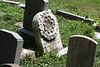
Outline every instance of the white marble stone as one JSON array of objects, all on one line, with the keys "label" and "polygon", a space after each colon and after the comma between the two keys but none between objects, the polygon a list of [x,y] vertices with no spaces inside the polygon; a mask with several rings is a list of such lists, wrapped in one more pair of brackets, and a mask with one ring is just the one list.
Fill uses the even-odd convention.
[{"label": "white marble stone", "polygon": [[36,43],[37,45],[39,51],[40,49],[41,54],[42,53],[46,51],[50,51],[52,49],[59,50],[63,49],[63,47],[61,41],[59,30],[57,19],[50,11],[44,11],[37,13],[33,19],[32,26],[33,24],[33,31]]},{"label": "white marble stone", "polygon": [[25,8],[25,4],[19,4],[18,6],[22,8]]},{"label": "white marble stone", "polygon": [[68,47],[64,48],[62,50],[58,51],[57,56],[59,57],[64,55],[67,54],[68,50]]},{"label": "white marble stone", "polygon": [[36,52],[28,49],[23,49],[21,55],[21,61],[24,57],[25,59],[27,55],[32,57],[30,58],[32,59],[36,59],[35,53]]},{"label": "white marble stone", "polygon": [[100,39],[100,32],[95,32],[95,35],[96,39]]}]

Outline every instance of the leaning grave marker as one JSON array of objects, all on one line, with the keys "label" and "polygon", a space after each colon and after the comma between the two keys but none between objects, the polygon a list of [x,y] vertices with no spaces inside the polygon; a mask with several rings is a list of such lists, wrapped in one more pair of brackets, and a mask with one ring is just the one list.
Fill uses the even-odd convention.
[{"label": "leaning grave marker", "polygon": [[93,67],[94,62],[96,53],[96,50],[98,43],[92,39],[88,37],[80,35],[73,35],[75,36],[71,36],[69,40],[68,51],[67,58],[66,67]]},{"label": "leaning grave marker", "polygon": [[23,40],[17,33],[10,31],[2,29],[0,29],[0,64],[9,63],[19,64],[20,60],[21,52],[23,44]]},{"label": "leaning grave marker", "polygon": [[60,50],[63,49],[63,48],[60,37],[59,29],[57,20],[55,16],[49,11],[43,11],[38,13],[34,16],[33,21],[33,23],[32,21],[34,35],[37,46],[41,53],[45,52],[46,51],[50,51],[52,49]]}]

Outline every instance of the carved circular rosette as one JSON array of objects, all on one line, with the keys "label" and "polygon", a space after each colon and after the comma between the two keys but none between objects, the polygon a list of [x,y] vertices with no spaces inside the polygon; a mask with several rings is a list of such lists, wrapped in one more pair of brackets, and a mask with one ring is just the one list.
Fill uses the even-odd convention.
[{"label": "carved circular rosette", "polygon": [[43,37],[49,41],[53,40],[53,38],[54,40],[57,35],[58,29],[58,23],[56,18],[51,12],[47,11],[42,11],[44,12],[40,12],[38,21],[38,25],[39,27],[40,33]]}]

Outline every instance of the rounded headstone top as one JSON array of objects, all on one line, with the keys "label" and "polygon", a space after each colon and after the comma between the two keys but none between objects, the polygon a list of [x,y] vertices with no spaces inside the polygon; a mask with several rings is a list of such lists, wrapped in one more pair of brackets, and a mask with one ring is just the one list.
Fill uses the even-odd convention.
[{"label": "rounded headstone top", "polygon": [[79,38],[83,38],[91,41],[92,42],[94,42],[97,46],[98,44],[96,41],[89,37],[81,35],[72,35],[74,36],[70,36],[70,38],[77,38],[75,37]]},{"label": "rounded headstone top", "polygon": [[34,16],[33,21],[33,27],[34,25],[37,21],[38,27],[40,31],[41,37],[42,35],[45,39],[50,41],[51,40],[55,39],[56,35],[57,37],[58,27],[58,23],[56,17],[53,15],[54,14],[48,11],[43,11],[38,13]]}]

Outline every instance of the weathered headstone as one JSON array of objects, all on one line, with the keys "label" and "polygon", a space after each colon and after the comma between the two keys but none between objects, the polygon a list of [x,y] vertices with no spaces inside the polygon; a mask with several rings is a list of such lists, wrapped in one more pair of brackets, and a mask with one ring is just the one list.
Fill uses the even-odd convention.
[{"label": "weathered headstone", "polygon": [[21,52],[23,44],[23,40],[17,33],[6,30],[2,29],[0,29],[0,64],[9,63],[19,64],[20,60]]},{"label": "weathered headstone", "polygon": [[92,39],[88,37],[80,35],[73,35],[75,36],[71,36],[69,40],[68,51],[67,59],[66,66],[67,67],[93,67],[94,62],[95,58],[96,50],[98,43]]},{"label": "weathered headstone", "polygon": [[28,30],[33,31],[32,24],[32,20],[36,13],[46,10],[48,10],[48,5],[49,1],[47,0],[26,0],[26,4],[24,16],[24,22],[23,27]]},{"label": "weathered headstone", "polygon": [[1,64],[0,67],[21,67],[19,65],[15,64]]},{"label": "weathered headstone", "polygon": [[49,11],[43,11],[38,13],[34,16],[33,20],[32,24],[33,22],[32,26],[33,24],[33,31],[35,39],[37,46],[37,47],[40,51],[42,53],[46,51],[50,51],[52,49],[60,50],[64,48],[63,47],[61,41],[59,30],[58,23],[56,17]]}]

